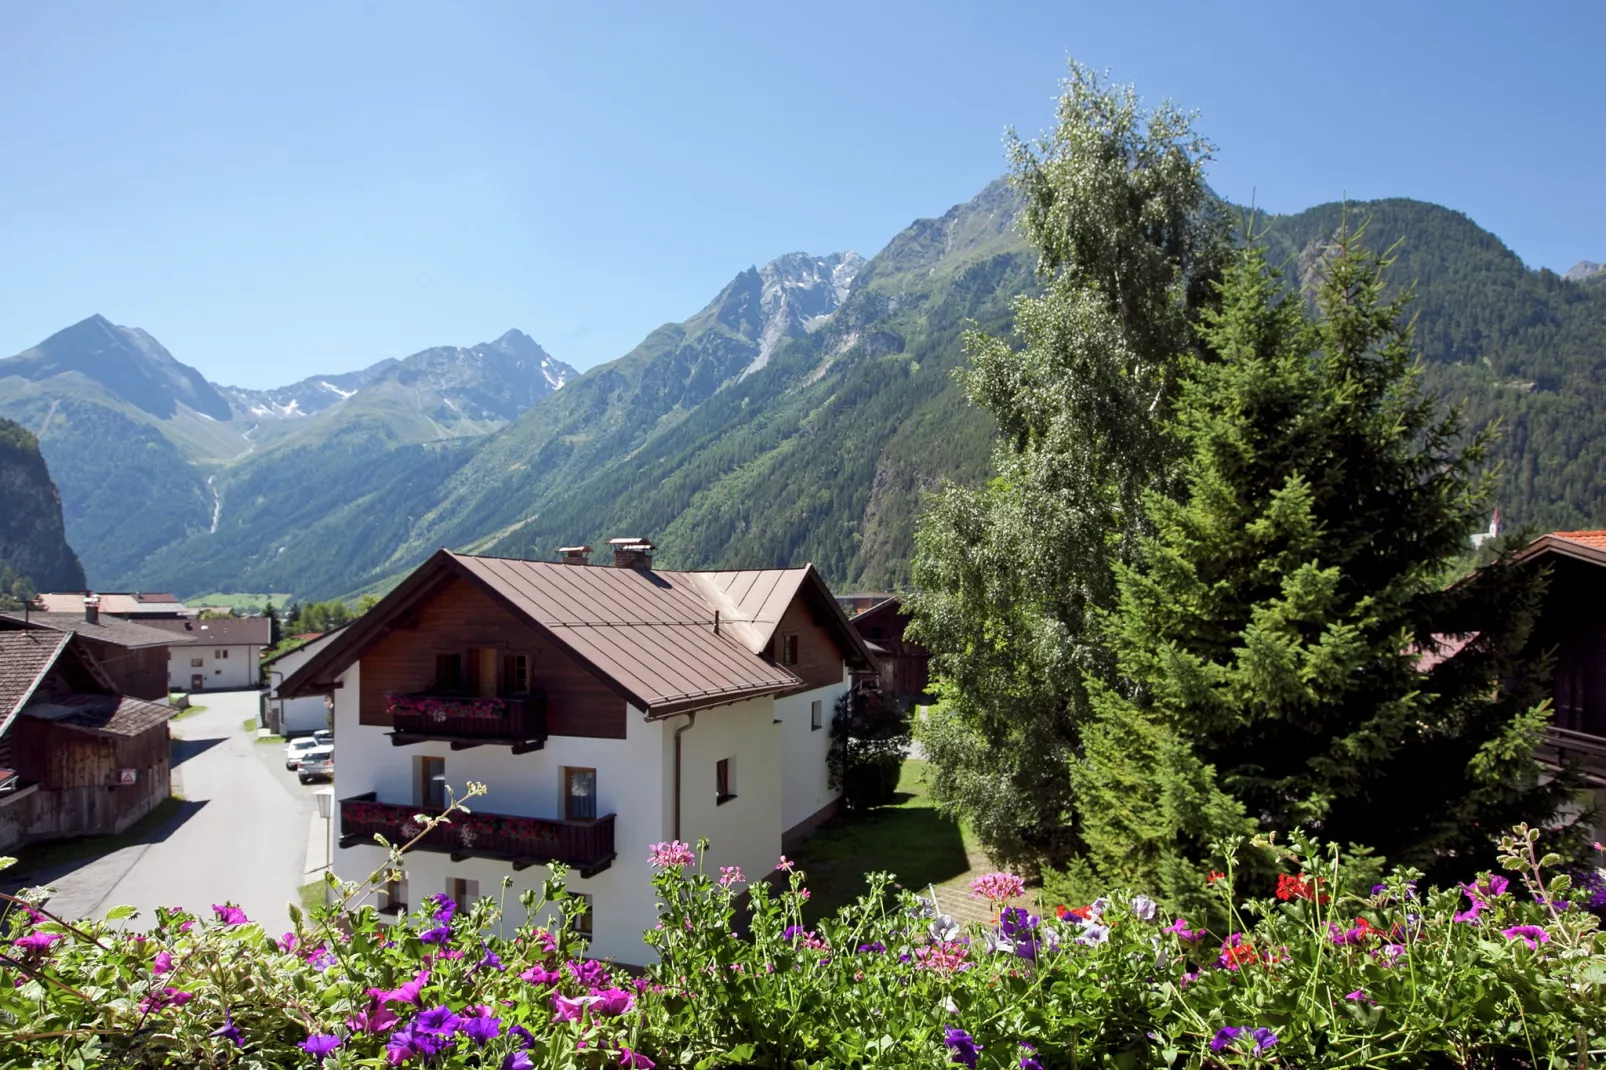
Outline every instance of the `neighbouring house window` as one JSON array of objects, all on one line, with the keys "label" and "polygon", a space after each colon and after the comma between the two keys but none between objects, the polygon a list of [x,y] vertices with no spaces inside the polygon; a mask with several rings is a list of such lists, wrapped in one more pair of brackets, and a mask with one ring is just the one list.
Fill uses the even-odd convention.
[{"label": "neighbouring house window", "polygon": [[736,797],[733,776],[734,758],[726,758],[716,761],[716,804],[722,804]]},{"label": "neighbouring house window", "polygon": [[381,913],[399,914],[408,911],[406,883],[405,879],[390,880],[384,885]]},{"label": "neighbouring house window", "polygon": [[467,651],[466,667],[467,671],[466,686],[464,690],[475,696],[488,698],[497,696],[497,672],[499,659],[498,652],[493,648],[472,648]]},{"label": "neighbouring house window", "polygon": [[527,655],[516,655],[510,654],[503,657],[503,686],[507,695],[523,695],[529,693],[529,661]]},{"label": "neighbouring house window", "polygon": [[462,690],[463,676],[462,654],[444,653],[435,655],[435,689],[440,692],[456,692]]},{"label": "neighbouring house window", "polygon": [[443,809],[446,805],[446,783],[443,757],[421,756],[416,759],[416,804],[424,808]]},{"label": "neighbouring house window", "polygon": [[811,730],[820,730],[822,726],[823,709],[821,700],[815,700],[811,702]]},{"label": "neighbouring house window", "polygon": [[191,658],[190,662],[191,668],[200,668],[204,666],[204,658]]},{"label": "neighbouring house window", "polygon": [[573,931],[580,936],[589,937],[594,935],[593,897],[587,893],[571,893],[568,902],[573,920]]},{"label": "neighbouring house window", "polygon": [[229,648],[223,648],[221,652],[221,657],[224,659],[228,659],[230,654]]},{"label": "neighbouring house window", "polygon": [[784,633],[780,638],[779,651],[781,664],[794,665],[798,663],[798,635],[794,633]]},{"label": "neighbouring house window", "polygon": [[566,820],[594,820],[597,816],[596,783],[596,769],[565,767],[565,799],[564,804]]},{"label": "neighbouring house window", "polygon": [[479,897],[478,881],[454,877],[448,878],[446,891],[448,895],[454,902],[459,910],[467,911]]}]

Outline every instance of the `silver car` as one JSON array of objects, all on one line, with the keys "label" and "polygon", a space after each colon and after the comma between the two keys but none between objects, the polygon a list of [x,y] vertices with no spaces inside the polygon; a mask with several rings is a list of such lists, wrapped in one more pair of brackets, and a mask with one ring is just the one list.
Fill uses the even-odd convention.
[{"label": "silver car", "polygon": [[298,775],[301,783],[307,784],[316,779],[324,778],[332,780],[334,775],[333,745],[319,745],[306,750],[300,757]]}]

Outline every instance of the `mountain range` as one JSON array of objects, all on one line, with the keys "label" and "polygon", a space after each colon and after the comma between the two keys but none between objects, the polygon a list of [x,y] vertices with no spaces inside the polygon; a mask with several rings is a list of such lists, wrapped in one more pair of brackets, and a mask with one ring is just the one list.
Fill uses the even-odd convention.
[{"label": "mountain range", "polygon": [[[667,566],[778,566],[812,560],[839,587],[887,587],[906,582],[919,494],[943,479],[986,479],[993,430],[955,383],[966,328],[1008,332],[1014,297],[1035,287],[1035,256],[1013,225],[1017,201],[998,181],[938,218],[917,220],[874,256],[791,254],[739,273],[695,316],[656,329],[628,354],[578,375],[517,330],[470,349],[442,347],[265,392],[212,385],[143,332],[93,317],[0,364],[0,412],[34,429],[61,489],[68,535],[96,586],[199,591],[287,591],[316,599],[382,588],[437,547],[550,558],[556,546],[626,534],[653,537]],[[1399,242],[1392,278],[1416,286],[1424,383],[1462,404],[1475,426],[1500,419],[1498,497],[1508,523],[1572,528],[1606,521],[1606,273],[1575,269],[1565,277],[1528,268],[1496,238],[1457,211],[1397,198],[1347,206],[1377,248]],[[1310,272],[1343,209],[1336,204],[1260,221],[1264,240],[1292,283]]]}]

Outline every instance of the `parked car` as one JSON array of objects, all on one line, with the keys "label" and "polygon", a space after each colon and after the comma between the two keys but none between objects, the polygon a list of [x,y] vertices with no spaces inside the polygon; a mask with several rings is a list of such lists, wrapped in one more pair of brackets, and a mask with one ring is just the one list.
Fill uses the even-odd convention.
[{"label": "parked car", "polygon": [[286,768],[290,770],[297,769],[301,759],[307,751],[322,744],[312,736],[303,736],[291,740],[286,744],[285,755]]},{"label": "parked car", "polygon": [[301,783],[307,784],[318,778],[333,779],[334,773],[333,747],[329,745],[319,745],[305,751],[300,758],[298,773]]},{"label": "parked car", "polygon": [[321,745],[333,745],[333,734],[331,730],[327,729],[321,729],[313,732],[311,737]]}]

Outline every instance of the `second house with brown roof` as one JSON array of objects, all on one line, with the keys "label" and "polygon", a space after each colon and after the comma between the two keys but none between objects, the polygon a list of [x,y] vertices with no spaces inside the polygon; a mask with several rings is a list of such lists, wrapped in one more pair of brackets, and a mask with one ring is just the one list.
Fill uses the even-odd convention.
[{"label": "second house with brown roof", "polygon": [[570,889],[585,897],[595,953],[637,964],[649,955],[640,935],[657,921],[647,849],[656,841],[710,839],[709,867],[740,866],[750,881],[767,876],[782,850],[834,811],[826,764],[833,708],[855,673],[873,669],[873,659],[814,568],[697,572],[654,570],[650,542],[617,539],[611,567],[587,564],[588,548],[568,548],[564,563],[478,557],[441,550],[279,686],[280,695],[332,693],[339,754],[336,872],[344,879],[363,879],[384,861],[373,833],[397,842],[416,834],[412,815],[446,806],[449,792],[476,780],[490,788],[471,814],[435,829],[412,857],[404,884],[388,889],[385,906],[396,911],[441,891],[463,902],[498,891],[502,877],[512,875],[515,889],[538,887],[552,861],[572,867]]}]

